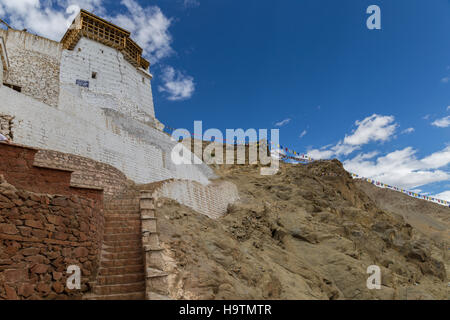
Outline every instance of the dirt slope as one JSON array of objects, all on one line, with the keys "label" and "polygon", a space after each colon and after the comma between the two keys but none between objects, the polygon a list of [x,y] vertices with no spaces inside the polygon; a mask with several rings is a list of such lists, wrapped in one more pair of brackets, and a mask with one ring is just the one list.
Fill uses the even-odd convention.
[{"label": "dirt slope", "polygon": [[[282,165],[280,173],[275,176],[260,176],[257,166],[224,166],[215,168],[221,178],[234,182],[238,186],[241,197],[240,202],[230,207],[228,215],[218,220],[212,220],[170,200],[162,200],[162,206],[157,212],[161,240],[165,249],[167,269],[171,274],[169,278],[171,297],[177,299],[449,299],[445,252],[441,244],[406,222],[401,215],[380,209],[346,172],[338,161],[316,162],[307,166]],[[379,265],[382,270],[382,290],[368,290],[366,286],[366,268],[371,265]]]},{"label": "dirt slope", "polygon": [[449,247],[450,243],[450,208],[439,205],[426,201],[413,198],[399,192],[392,192],[391,190],[379,188],[367,182],[358,179],[355,184],[368,195],[375,203],[378,207],[388,212],[399,214],[404,217],[405,221],[409,223],[414,227],[428,235],[438,242],[445,242]]}]

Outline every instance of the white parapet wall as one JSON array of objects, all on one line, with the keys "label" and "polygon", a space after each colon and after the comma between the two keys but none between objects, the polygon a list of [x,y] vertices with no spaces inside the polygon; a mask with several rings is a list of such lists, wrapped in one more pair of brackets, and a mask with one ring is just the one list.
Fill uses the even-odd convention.
[{"label": "white parapet wall", "polygon": [[193,181],[170,181],[165,183],[157,190],[156,195],[158,197],[164,197],[173,199],[191,208],[196,211],[214,219],[220,218],[222,216],[227,213],[228,206],[240,199],[237,187],[233,183],[225,181],[216,181],[207,186],[198,183]]}]

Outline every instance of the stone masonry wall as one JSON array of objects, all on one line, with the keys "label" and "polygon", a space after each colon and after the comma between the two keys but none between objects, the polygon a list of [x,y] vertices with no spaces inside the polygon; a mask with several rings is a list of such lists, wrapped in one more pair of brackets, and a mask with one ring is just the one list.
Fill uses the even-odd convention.
[{"label": "stone masonry wall", "polygon": [[0,29],[0,34],[4,39],[10,63],[10,67],[3,82],[21,87],[23,93],[47,104],[53,106],[58,106],[59,89],[60,65],[62,49],[61,45],[57,42],[53,41],[21,31],[11,29],[7,30]]},{"label": "stone masonry wall", "polygon": [[[99,257],[104,226],[104,219],[100,203],[92,199],[78,196],[62,196],[38,194],[19,189],[10,184],[0,174],[0,299],[16,300],[21,299],[74,299],[81,298],[82,294],[88,290],[88,282],[95,278]],[[65,284],[68,277],[67,268],[73,264],[79,267],[82,273],[81,284],[81,290],[69,290]]]},{"label": "stone masonry wall", "polygon": [[0,134],[4,135],[6,137],[11,140],[13,139],[13,117],[6,115],[4,115],[0,113]]},{"label": "stone masonry wall", "polygon": [[144,259],[146,275],[145,296],[147,300],[169,300],[168,281],[168,273],[165,272],[165,264],[163,256],[163,249],[160,244],[159,237],[156,210],[158,205],[157,192],[154,190],[141,191],[140,200],[141,227],[142,233],[142,242],[144,250]]}]

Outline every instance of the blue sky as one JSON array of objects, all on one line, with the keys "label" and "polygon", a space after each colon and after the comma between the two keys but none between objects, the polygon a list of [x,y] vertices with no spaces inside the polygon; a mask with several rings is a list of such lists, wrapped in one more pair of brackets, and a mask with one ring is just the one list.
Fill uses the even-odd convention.
[{"label": "blue sky", "polygon": [[[450,14],[450,0],[398,0],[394,1],[364,0],[286,0],[282,1],[182,0],[139,1],[77,0],[52,1],[26,0],[0,0],[0,14],[17,27],[26,27],[39,34],[58,40],[66,26],[59,27],[76,12],[77,7],[83,7],[107,18],[132,31],[135,39],[144,47],[152,65],[154,99],[157,117],[168,126],[192,129],[194,120],[202,120],[204,128],[245,128],[280,128],[281,144],[316,157],[338,157],[348,170],[394,185],[418,190],[450,201]],[[374,4],[381,8],[381,30],[368,30],[366,8]]]}]

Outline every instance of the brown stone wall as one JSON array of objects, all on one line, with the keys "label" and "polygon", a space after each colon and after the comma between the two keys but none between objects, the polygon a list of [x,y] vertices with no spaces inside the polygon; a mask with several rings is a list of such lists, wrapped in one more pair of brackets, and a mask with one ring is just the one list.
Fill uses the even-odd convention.
[{"label": "brown stone wall", "polygon": [[0,173],[4,174],[6,179],[15,186],[21,187],[27,190],[42,193],[55,193],[67,195],[76,194],[95,198],[99,195],[98,191],[103,190],[105,197],[111,197],[124,191],[127,185],[127,178],[121,171],[109,165],[105,164],[86,158],[54,151],[44,150],[39,150],[18,145],[0,143]]},{"label": "brown stone wall", "polygon": [[[60,299],[81,297],[88,289],[88,281],[95,280],[104,228],[103,203],[103,192],[99,189],[76,187],[71,185],[71,171],[58,169],[42,168],[34,166],[35,157],[39,150],[0,142],[0,299]],[[73,291],[66,288],[67,268],[70,264],[79,266],[82,272],[82,289]]]},{"label": "brown stone wall", "polygon": [[19,188],[38,193],[58,194],[71,196],[74,195],[86,196],[98,201],[103,197],[101,190],[85,190],[71,187],[71,176],[72,172],[69,170],[58,170],[38,167],[34,166],[34,159],[38,150],[22,146],[0,143],[0,174],[3,174],[8,182]]},{"label": "brown stone wall", "polygon": [[[104,220],[101,203],[91,198],[87,198],[76,195],[68,196],[45,195],[31,192],[16,188],[0,176],[0,299],[72,299],[81,297],[82,293],[88,291],[88,281],[95,279],[98,264],[104,225]],[[71,265],[78,265],[82,271],[81,290],[70,290],[66,287],[67,269]]]}]

